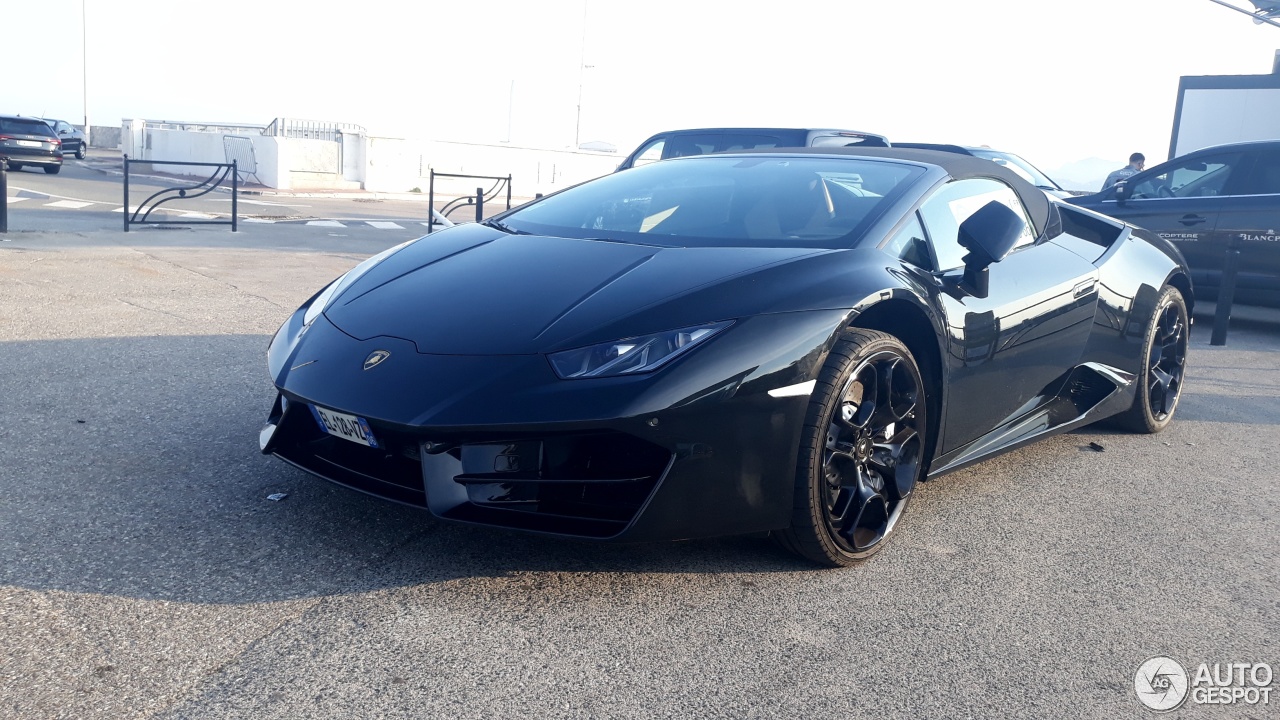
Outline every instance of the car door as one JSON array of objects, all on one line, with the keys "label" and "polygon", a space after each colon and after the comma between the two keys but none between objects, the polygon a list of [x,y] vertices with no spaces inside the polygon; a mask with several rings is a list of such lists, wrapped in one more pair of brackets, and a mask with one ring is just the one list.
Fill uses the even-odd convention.
[{"label": "car door", "polygon": [[1209,255],[1214,256],[1216,265],[1220,266],[1222,236],[1217,229],[1220,214],[1224,205],[1224,198],[1239,174],[1244,158],[1241,152],[1212,153],[1197,153],[1170,161],[1133,176],[1126,181],[1128,196],[1122,205],[1116,198],[1113,190],[1097,209],[1104,213],[1152,231],[1177,244],[1192,267],[1204,266]]},{"label": "car door", "polygon": [[976,297],[959,289],[953,279],[963,270],[963,257],[968,251],[958,243],[959,224],[991,200],[1001,201],[1027,220],[1025,209],[1013,188],[995,179],[975,178],[953,181],[939,189],[919,207],[934,273],[945,290],[937,296],[948,327],[946,366],[947,382],[946,408],[942,419],[939,455],[949,453],[1034,410],[1054,397],[1066,374],[1080,359],[1092,326],[1097,297],[1098,268],[1072,252],[1037,237],[1029,221],[1026,232],[1009,255],[989,268],[989,290],[986,297]]},{"label": "car door", "polygon": [[1238,248],[1241,252],[1237,282],[1238,298],[1245,302],[1262,302],[1273,305],[1280,300],[1280,146],[1270,146],[1249,153],[1253,161],[1243,168],[1239,181],[1232,184],[1231,193],[1223,198],[1212,244],[1200,246],[1196,255],[1197,264],[1193,264],[1193,283],[1198,275],[1201,285],[1212,287],[1220,286],[1220,268],[1228,248]]}]

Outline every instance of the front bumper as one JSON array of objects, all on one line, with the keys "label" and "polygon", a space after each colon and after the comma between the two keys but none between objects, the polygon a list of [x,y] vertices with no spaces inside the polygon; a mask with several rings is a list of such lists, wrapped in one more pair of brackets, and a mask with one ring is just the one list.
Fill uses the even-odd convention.
[{"label": "front bumper", "polygon": [[[384,337],[356,341],[320,318],[294,350],[275,371],[279,395],[260,438],[262,450],[320,477],[376,496],[421,507],[446,520],[592,539],[659,540],[714,536],[777,529],[789,523],[799,440],[808,395],[773,396],[767,391],[813,380],[825,354],[822,349],[844,313],[822,311],[750,319],[652,376],[570,381],[557,379],[543,356],[435,356],[416,353],[411,342]],[[309,403],[366,418],[380,447],[372,448],[324,433],[312,414]],[[362,360],[375,350],[389,351],[392,357],[371,371],[361,371]]]}]

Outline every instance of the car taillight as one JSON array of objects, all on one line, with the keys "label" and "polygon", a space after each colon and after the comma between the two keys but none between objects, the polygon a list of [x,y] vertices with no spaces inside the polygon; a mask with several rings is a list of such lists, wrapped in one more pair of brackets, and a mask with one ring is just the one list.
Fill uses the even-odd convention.
[{"label": "car taillight", "polygon": [[56,145],[61,145],[61,140],[58,138],[49,138],[48,141]]},{"label": "car taillight", "polygon": [[0,135],[0,141],[8,140],[12,140],[13,138],[9,136],[4,135]]}]

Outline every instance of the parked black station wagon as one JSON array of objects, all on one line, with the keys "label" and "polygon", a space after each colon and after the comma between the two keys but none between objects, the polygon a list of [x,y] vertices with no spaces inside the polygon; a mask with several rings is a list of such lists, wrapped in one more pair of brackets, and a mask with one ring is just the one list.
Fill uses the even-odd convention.
[{"label": "parked black station wagon", "polygon": [[1216,299],[1226,250],[1233,246],[1240,248],[1241,256],[1235,300],[1247,304],[1280,306],[1280,140],[1216,146],[1199,150],[1161,164],[1130,177],[1126,182],[1092,195],[1067,199],[1074,203],[1148,229],[1177,244],[1191,268],[1198,297]]}]

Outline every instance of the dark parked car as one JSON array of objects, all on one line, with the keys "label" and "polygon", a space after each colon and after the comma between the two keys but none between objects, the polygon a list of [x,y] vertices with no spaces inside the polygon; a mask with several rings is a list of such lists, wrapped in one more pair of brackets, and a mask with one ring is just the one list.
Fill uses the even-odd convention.
[{"label": "dark parked car", "polygon": [[1061,198],[1072,197],[1072,193],[1063,189],[1060,185],[1023,158],[1013,153],[994,150],[990,148],[947,144],[919,143],[894,143],[895,147],[927,149],[964,154],[993,161],[1008,168],[1023,177],[1023,179],[1043,190]]},{"label": "dark parked car", "polygon": [[888,147],[890,142],[882,135],[849,130],[826,129],[734,128],[708,128],[668,131],[659,133],[646,140],[617,167],[618,171],[666,159],[719,152],[792,147]]},{"label": "dark parked car", "polygon": [[1243,303],[1280,307],[1280,140],[1224,145],[1202,149],[1152,167],[1103,192],[1071,199],[1075,203],[1148,229],[1175,243],[1188,260],[1199,295],[1211,299],[1218,296],[1225,251],[1234,246],[1242,252],[1235,299]]},{"label": "dark parked car", "polygon": [[73,153],[77,159],[85,159],[88,144],[84,132],[64,120],[59,120],[47,118],[42,119],[51,127],[62,142],[64,153]]},{"label": "dark parked car", "polygon": [[683,157],[605,176],[474,224],[460,225],[375,255],[332,282],[288,318],[270,343],[267,366],[278,393],[259,439],[262,450],[328,480],[461,522],[592,539],[655,540],[773,531],[782,545],[822,565],[849,565],[878,551],[897,526],[918,483],[1045,437],[1110,417],[1136,432],[1158,432],[1172,420],[1182,388],[1193,291],[1178,250],[1156,235],[1057,201],[996,163],[956,154],[898,149],[808,149]]},{"label": "dark parked car", "polygon": [[48,174],[57,174],[61,169],[63,154],[60,141],[49,126],[39,118],[0,115],[0,157],[8,157],[8,169],[16,171],[27,165],[40,165]]}]

